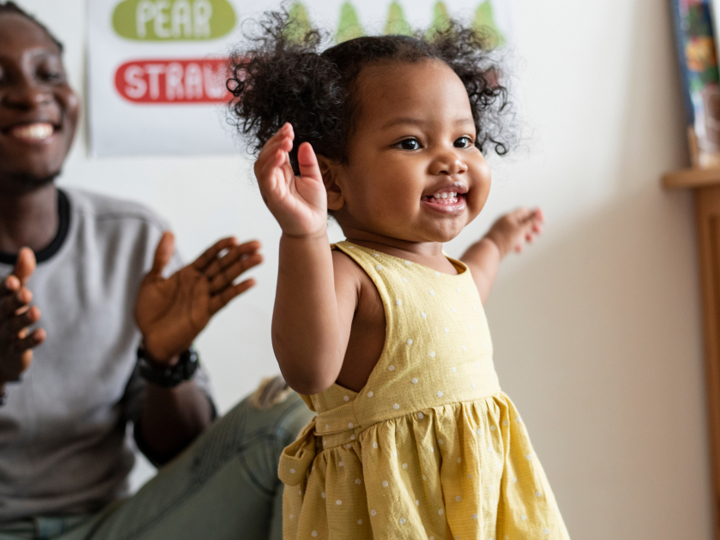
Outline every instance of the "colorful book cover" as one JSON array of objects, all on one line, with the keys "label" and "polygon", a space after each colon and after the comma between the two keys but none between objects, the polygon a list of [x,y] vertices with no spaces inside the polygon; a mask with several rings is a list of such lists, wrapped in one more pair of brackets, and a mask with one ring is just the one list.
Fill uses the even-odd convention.
[{"label": "colorful book cover", "polygon": [[710,0],[671,0],[674,21],[676,42],[680,67],[688,129],[689,144],[693,166],[704,168],[720,167],[720,80],[711,11]]}]

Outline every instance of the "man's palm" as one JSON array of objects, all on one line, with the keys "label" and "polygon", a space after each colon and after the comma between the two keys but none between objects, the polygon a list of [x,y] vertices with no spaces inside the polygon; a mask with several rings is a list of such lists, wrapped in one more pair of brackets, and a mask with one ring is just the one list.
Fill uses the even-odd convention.
[{"label": "man's palm", "polygon": [[135,308],[136,321],[145,341],[145,347],[151,357],[160,362],[169,361],[187,348],[215,314],[231,300],[254,285],[254,280],[248,279],[236,285],[232,282],[245,271],[262,262],[262,257],[258,252],[260,246],[258,242],[251,242],[238,246],[234,238],[224,238],[211,247],[193,263],[186,266],[168,278],[162,278],[162,271],[171,258],[174,251],[174,240],[171,233],[166,232],[158,245],[152,270],[143,279],[138,295]]}]

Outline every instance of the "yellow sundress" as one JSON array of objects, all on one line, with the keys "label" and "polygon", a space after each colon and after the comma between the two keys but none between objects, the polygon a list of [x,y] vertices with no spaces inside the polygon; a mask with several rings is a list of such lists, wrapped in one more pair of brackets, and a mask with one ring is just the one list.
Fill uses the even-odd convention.
[{"label": "yellow sundress", "polygon": [[282,455],[278,473],[284,484],[284,540],[324,539],[493,540],[565,539],[569,537],[541,464],[535,455],[521,419],[510,399],[500,389],[492,358],[492,345],[481,301],[467,266],[450,258],[459,275],[442,274],[427,267],[343,241],[335,246],[354,260],[371,277],[383,301],[386,319],[386,337],[383,351],[364,388],[357,393],[336,384],[324,392],[303,398],[318,414]]}]

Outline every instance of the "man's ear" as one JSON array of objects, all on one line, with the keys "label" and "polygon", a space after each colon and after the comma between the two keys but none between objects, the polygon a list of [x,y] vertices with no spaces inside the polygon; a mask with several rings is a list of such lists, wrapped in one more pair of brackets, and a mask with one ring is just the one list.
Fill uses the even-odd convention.
[{"label": "man's ear", "polygon": [[329,211],[338,211],[344,206],[345,202],[341,186],[339,182],[339,164],[321,155],[317,155],[318,162],[320,170],[327,193],[327,206]]}]

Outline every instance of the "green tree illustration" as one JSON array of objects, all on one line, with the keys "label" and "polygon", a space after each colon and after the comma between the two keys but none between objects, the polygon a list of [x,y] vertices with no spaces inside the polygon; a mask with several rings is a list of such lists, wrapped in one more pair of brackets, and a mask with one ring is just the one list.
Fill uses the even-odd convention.
[{"label": "green tree illustration", "polygon": [[299,43],[303,42],[307,33],[313,30],[312,24],[309,17],[307,9],[301,2],[294,2],[289,10],[289,24],[285,32],[285,37],[292,43]]},{"label": "green tree illustration", "polygon": [[488,0],[486,0],[477,7],[472,25],[477,32],[490,31],[494,41],[493,45],[498,47],[503,45],[505,42],[505,38],[498,28],[494,17],[492,3]]},{"label": "green tree illustration", "polygon": [[340,20],[335,39],[336,43],[341,43],[348,40],[364,36],[365,35],[356,12],[355,9],[350,2],[346,2],[341,6]]},{"label": "green tree illustration", "polygon": [[406,21],[402,7],[397,1],[393,1],[389,7],[388,17],[384,32],[387,36],[389,34],[400,35],[412,35],[413,33],[411,27]]},{"label": "green tree illustration", "polygon": [[447,8],[442,1],[437,1],[434,7],[433,21],[427,33],[429,37],[430,37],[439,31],[445,30],[450,20],[450,16]]}]

